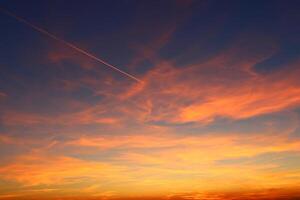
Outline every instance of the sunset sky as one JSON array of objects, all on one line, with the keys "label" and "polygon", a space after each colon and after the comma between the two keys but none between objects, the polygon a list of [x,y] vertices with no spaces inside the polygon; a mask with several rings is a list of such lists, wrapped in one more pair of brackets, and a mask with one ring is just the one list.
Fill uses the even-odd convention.
[{"label": "sunset sky", "polygon": [[[272,200],[277,199],[294,200],[300,198],[300,1],[284,0],[233,1],[177,0],[47,0],[1,0],[0,7],[4,9],[0,13],[0,200],[192,200]],[[114,66],[131,77],[99,62],[89,54]],[[33,25],[55,36],[58,40],[32,27]],[[10,15],[7,11],[19,16],[19,20]],[[75,45],[77,49],[71,48],[67,44]],[[20,19],[27,20],[27,24]]]}]

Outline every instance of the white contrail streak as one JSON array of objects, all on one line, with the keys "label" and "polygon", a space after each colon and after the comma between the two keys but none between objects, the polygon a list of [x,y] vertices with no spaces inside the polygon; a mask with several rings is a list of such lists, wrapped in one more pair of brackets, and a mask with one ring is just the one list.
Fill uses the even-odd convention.
[{"label": "white contrail streak", "polygon": [[136,81],[141,82],[142,82],[141,80],[130,74],[110,64],[103,60],[84,50],[58,37],[39,27],[20,17],[9,11],[2,9],[0,9],[1,10],[8,15],[25,24],[29,26],[35,30],[48,36],[53,39],[58,41],[79,52],[111,68],[114,70],[119,72]]}]

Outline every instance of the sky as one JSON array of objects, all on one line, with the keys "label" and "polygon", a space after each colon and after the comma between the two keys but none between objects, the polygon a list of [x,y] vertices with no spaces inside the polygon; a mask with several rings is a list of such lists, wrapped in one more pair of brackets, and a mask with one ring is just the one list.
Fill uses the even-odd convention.
[{"label": "sky", "polygon": [[[0,199],[11,200],[227,200],[275,200],[300,199],[300,25],[299,1],[287,0],[260,1],[168,0],[105,0],[73,1],[1,0],[0,22]],[[101,59],[133,77],[111,68],[95,59]],[[5,12],[11,12],[30,23],[23,23]],[[31,27],[31,24],[55,36],[58,40]],[[74,45],[77,49],[71,48],[68,44]]]}]

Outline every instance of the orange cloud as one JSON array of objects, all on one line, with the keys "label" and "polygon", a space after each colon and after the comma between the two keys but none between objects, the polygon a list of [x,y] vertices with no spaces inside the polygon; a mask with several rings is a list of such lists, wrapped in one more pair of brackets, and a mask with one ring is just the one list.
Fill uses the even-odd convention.
[{"label": "orange cloud", "polygon": [[[65,61],[71,62],[76,69],[75,76],[63,73],[56,77],[51,77],[51,83],[43,85],[41,95],[29,82],[27,94],[11,104],[1,112],[1,124],[8,133],[0,133],[0,158],[5,158],[0,164],[0,189],[0,199],[52,199],[56,200],[79,199],[127,200],[148,199],[168,200],[217,199],[221,200],[258,199],[286,199],[299,197],[300,175],[298,159],[300,155],[300,139],[295,137],[299,128],[298,113],[294,112],[292,125],[283,123],[283,127],[273,126],[272,119],[264,124],[267,128],[263,131],[258,130],[253,126],[250,134],[242,128],[234,128],[235,132],[217,127],[211,128],[216,120],[223,117],[234,123],[250,118],[293,109],[300,106],[299,60],[288,64],[282,69],[278,69],[265,73],[260,73],[254,68],[276,53],[279,49],[272,39],[255,35],[244,35],[217,55],[204,59],[185,60],[188,64],[178,65],[181,56],[165,61],[158,55],[158,51],[167,44],[180,24],[189,13],[191,1],[176,1],[176,18],[151,24],[145,23],[144,19],[138,22],[144,25],[133,31],[138,35],[150,31],[150,41],[132,46],[137,52],[128,67],[134,70],[145,61],[150,61],[154,66],[142,75],[143,83],[138,83],[116,78],[111,71],[103,73],[103,67],[97,67],[93,61],[70,50],[58,48],[49,52],[47,59],[69,71]],[[57,109],[57,112],[46,112],[55,107],[39,109],[48,104],[43,102],[35,107],[34,103],[48,97],[60,108],[66,106],[68,111]],[[4,93],[0,91],[0,99],[13,98]],[[192,44],[193,57],[197,54]],[[280,115],[290,121],[291,117]],[[23,101],[24,105],[13,106]]]},{"label": "orange cloud", "polygon": [[2,179],[13,180],[22,183],[26,185],[55,184],[65,184],[69,183],[73,181],[77,178],[81,176],[86,176],[91,178],[96,177],[110,177],[115,175],[114,170],[118,169],[113,167],[108,164],[91,162],[86,162],[73,158],[66,157],[60,156],[53,157],[51,156],[43,157],[43,155],[28,155],[18,158],[16,162],[0,168],[1,176]]},{"label": "orange cloud", "polygon": [[211,121],[214,117],[223,116],[237,119],[246,118],[263,114],[279,111],[290,107],[299,105],[300,101],[300,87],[291,84],[287,81],[279,81],[275,84],[265,80],[256,80],[256,84],[249,86],[246,85],[245,88],[235,88],[227,93],[220,91],[220,93],[209,97],[202,103],[188,106],[182,109],[177,120],[181,122],[196,121]]},{"label": "orange cloud", "polygon": [[[95,196],[103,197],[107,194],[113,195],[104,197],[109,199],[125,196],[136,196],[143,195],[166,196],[172,194],[189,192],[194,193],[204,193],[235,190],[243,190],[248,191],[264,188],[288,188],[299,184],[299,172],[288,168],[283,171],[281,169],[281,163],[274,162],[266,163],[255,162],[257,156],[269,153],[299,152],[300,146],[300,140],[290,139],[286,135],[260,134],[251,135],[235,134],[220,135],[212,134],[196,135],[192,136],[171,134],[163,132],[159,134],[129,135],[84,136],[70,140],[58,142],[53,140],[43,141],[28,141],[30,145],[34,147],[31,152],[19,156],[8,163],[0,165],[0,179],[14,181],[26,187],[39,187],[43,188],[51,186],[56,191],[48,191],[52,194],[59,194],[63,191],[70,193],[60,195],[67,196],[71,193],[88,198]],[[245,158],[252,158],[253,163],[237,163],[224,165],[218,162],[221,160]],[[14,145],[19,143],[12,138],[2,137],[1,141]],[[76,158],[64,155],[66,152],[77,155]],[[81,159],[92,154],[95,159]],[[78,151],[79,148],[91,148],[87,151]],[[216,187],[216,182],[227,182]],[[129,188],[140,188],[134,192]],[[40,191],[36,195],[44,193]],[[197,199],[199,195],[193,197]]]},{"label": "orange cloud", "polygon": [[148,121],[163,121],[171,123],[178,123],[195,122],[206,123],[211,122],[217,117],[226,117],[234,119],[242,119],[266,114],[300,106],[300,85],[297,76],[300,71],[292,67],[300,64],[297,62],[289,66],[287,70],[267,75],[258,74],[252,70],[254,65],[262,60],[260,57],[252,59],[250,65],[248,61],[236,63],[234,68],[227,68],[227,66],[232,66],[232,60],[226,57],[227,60],[217,58],[216,60],[201,63],[182,68],[175,68],[171,62],[162,62],[158,64],[156,68],[149,72],[144,78],[145,84],[138,86],[133,86],[128,91],[121,95],[121,98],[125,98],[130,101],[136,102],[137,106],[146,107],[147,114],[143,120]]},{"label": "orange cloud", "polygon": [[[144,83],[129,83],[125,85],[122,81],[113,80],[110,76],[104,79],[100,79],[84,76],[77,80],[61,80],[62,88],[67,92],[74,91],[81,87],[89,88],[95,96],[99,95],[103,97],[96,106],[83,105],[72,113],[49,117],[38,114],[20,113],[16,111],[4,113],[3,119],[4,123],[10,125],[25,124],[30,125],[42,123],[47,124],[116,124],[127,120],[139,123],[155,123],[159,122],[175,124],[194,122],[205,124],[213,122],[218,117],[224,117],[234,119],[243,119],[280,111],[300,106],[300,85],[297,76],[299,72],[296,67],[300,62],[291,63],[283,70],[269,74],[259,74],[252,68],[258,63],[274,54],[276,48],[270,41],[258,40],[261,44],[259,49],[252,44],[257,42],[244,42],[242,39],[225,51],[208,60],[177,68],[174,61],[158,60],[155,67],[143,76]],[[70,100],[66,99],[60,104],[71,105]],[[246,59],[240,59],[236,57],[243,57]],[[252,53],[249,55],[249,48]]]},{"label": "orange cloud", "polygon": [[[181,158],[186,159],[189,155],[195,157],[207,154],[212,155],[206,158],[208,159],[215,160],[227,158],[238,157],[257,156],[255,155],[266,153],[292,151],[298,151],[300,142],[296,140],[289,140],[286,135],[277,136],[270,134],[261,135],[257,134],[250,136],[235,134],[220,135],[214,134],[194,136],[178,136],[170,134],[152,134],[148,135],[130,135],[126,136],[119,135],[113,136],[91,137],[93,138],[83,137],[69,142],[66,144],[71,145],[87,147],[94,147],[106,150],[112,150],[117,148],[128,149],[127,153],[132,149],[160,149],[157,153],[161,155],[156,159],[168,161],[168,157],[173,158],[175,157],[167,155],[164,160],[162,152],[170,153],[174,153],[178,150],[180,151],[186,149],[186,154]],[[213,151],[216,157],[211,154]],[[154,152],[154,157],[156,157]]]}]

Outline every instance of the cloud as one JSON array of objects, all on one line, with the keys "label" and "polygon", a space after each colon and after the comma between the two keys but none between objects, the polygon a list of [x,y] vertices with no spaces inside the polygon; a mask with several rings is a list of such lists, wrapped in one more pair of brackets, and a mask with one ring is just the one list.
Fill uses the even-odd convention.
[{"label": "cloud", "polygon": [[[272,188],[286,188],[299,184],[299,173],[288,167],[281,170],[283,165],[292,161],[280,162],[272,162],[266,158],[264,163],[259,161],[259,156],[269,153],[277,154],[294,152],[299,155],[300,141],[294,138],[288,138],[291,130],[287,127],[288,132],[280,134],[266,132],[248,135],[243,133],[232,133],[222,134],[206,133],[190,135],[186,134],[174,134],[170,128],[153,126],[149,127],[145,125],[138,130],[134,131],[120,127],[117,134],[99,131],[94,134],[79,134],[74,131],[63,140],[58,141],[54,138],[49,138],[45,140],[27,138],[23,140],[13,137],[0,137],[1,141],[6,144],[27,146],[32,151],[27,151],[15,157],[0,167],[1,180],[16,182],[21,185],[31,187],[35,186],[43,188],[50,185],[56,189],[53,193],[58,194],[60,190],[73,192],[77,196],[83,195],[85,198],[108,191],[115,191],[116,197],[121,196],[132,195],[130,188],[139,188],[135,195],[166,195],[171,190],[181,192],[190,192],[218,190],[223,191],[229,189],[242,188],[248,191],[257,189],[257,187]],[[219,161],[248,158],[253,161],[249,163],[237,162],[230,164],[224,164]],[[229,182],[216,188],[215,182]],[[107,187],[96,185],[105,182]],[[79,186],[72,188],[74,184]]]},{"label": "cloud", "polygon": [[[294,108],[300,105],[300,86],[296,75],[300,72],[292,66],[298,66],[298,62],[292,64],[284,71],[265,75],[256,73],[253,69],[254,65],[264,58],[255,54],[247,60],[236,60],[233,53],[230,50],[229,53],[217,57],[205,62],[179,68],[174,66],[173,62],[167,62],[163,61],[157,64],[156,68],[147,73],[144,78],[145,84],[138,86],[133,85],[128,91],[120,96],[139,105],[147,107],[147,114],[144,120],[149,121],[161,121],[171,123],[181,123],[196,122],[206,124],[212,122],[218,117],[224,117],[234,119],[243,119],[280,111],[291,108]],[[233,51],[238,53],[238,50]]]},{"label": "cloud", "polygon": [[79,125],[92,124],[118,124],[119,119],[115,117],[104,117],[99,109],[93,108],[95,109],[89,109],[81,111],[74,113],[67,114],[63,114],[59,116],[48,116],[41,114],[36,113],[14,112],[7,112],[2,118],[2,123],[8,126],[20,126],[18,125],[25,126],[46,125],[63,125],[67,126],[73,124]]},{"label": "cloud", "polygon": [[[216,134],[192,135],[179,135],[163,132],[159,134],[133,134],[109,135],[101,136],[97,135],[73,136],[67,140],[59,141],[49,138],[45,140],[34,140],[28,139],[23,141],[22,145],[32,149],[20,154],[8,162],[0,166],[0,179],[15,182],[23,186],[43,188],[51,186],[55,193],[62,191],[69,191],[87,197],[113,190],[116,197],[120,196],[133,195],[130,188],[137,187],[140,189],[134,195],[166,195],[171,190],[181,192],[213,191],[243,188],[248,191],[257,189],[258,187],[271,188],[291,187],[299,183],[300,173],[288,167],[283,172],[281,169],[283,162],[260,162],[258,157],[267,153],[295,152],[299,154],[300,142],[294,139],[289,139],[287,135],[263,134],[247,135],[239,133],[223,135]],[[236,162],[232,164],[221,164],[221,160],[241,159],[239,158],[247,158],[258,162],[248,163]],[[20,140],[8,136],[1,139],[4,143],[12,145],[21,145]],[[215,182],[227,181],[227,184],[216,187]]]},{"label": "cloud", "polygon": [[93,179],[94,178],[101,177],[102,179],[106,179],[110,177],[116,176],[116,170],[122,170],[122,167],[114,167],[109,164],[103,163],[89,162],[85,162],[74,158],[62,156],[48,156],[36,153],[32,153],[34,154],[25,155],[18,157],[14,162],[0,168],[1,174],[1,179],[10,180],[16,181],[26,186],[41,185],[48,184],[46,185],[59,184],[69,184],[74,181],[81,181],[81,176],[83,180],[84,177]]},{"label": "cloud", "polygon": [[[300,105],[300,85],[297,75],[299,71],[296,67],[300,62],[292,63],[283,70],[269,74],[259,74],[252,68],[255,64],[272,54],[273,48],[256,53],[252,53],[246,60],[236,60],[234,51],[242,55],[247,53],[247,49],[239,51],[238,47],[234,47],[210,60],[182,67],[177,67],[174,62],[161,60],[154,68],[146,73],[143,78],[144,83],[134,83],[126,85],[121,81],[111,81],[98,80],[91,77],[83,77],[78,80],[63,80],[63,89],[67,92],[71,93],[83,87],[89,88],[92,92],[92,96],[102,96],[95,106],[81,102],[83,106],[76,110],[69,113],[60,113],[60,116],[47,116],[36,113],[24,113],[16,111],[4,113],[3,120],[4,124],[11,125],[25,124],[29,125],[40,124],[60,124],[64,125],[73,124],[117,124],[121,122],[130,122],[160,124],[174,124],[197,123],[205,125],[213,123],[216,118],[228,118],[234,120],[245,119],[294,108]],[[73,104],[66,98],[61,104],[68,106]]]},{"label": "cloud", "polygon": [[[212,161],[226,158],[241,157],[254,156],[266,153],[293,151],[298,151],[299,145],[300,145],[299,141],[288,139],[286,135],[281,136],[269,134],[256,134],[249,136],[241,134],[229,134],[225,135],[211,134],[205,134],[197,136],[190,136],[184,135],[184,136],[169,134],[153,134],[147,135],[127,135],[105,136],[82,137],[78,139],[69,141],[66,145],[86,147],[95,147],[104,150],[125,149],[127,153],[137,150],[137,152],[145,149],[154,150],[149,152],[149,154],[158,159],[166,162],[170,159],[176,160],[176,157],[181,155],[176,153],[181,151],[187,153],[182,156],[183,161],[191,156],[191,160],[186,161],[192,161],[194,157],[206,157],[203,155],[211,155],[205,158]],[[156,153],[161,155],[157,157]],[[169,153],[174,155],[168,155]]]},{"label": "cloud", "polygon": [[3,92],[0,92],[0,98],[4,98],[7,97],[7,94]]},{"label": "cloud", "polygon": [[100,64],[98,64],[92,59],[73,50],[73,49],[66,47],[60,47],[56,46],[56,47],[48,52],[47,58],[50,62],[58,65],[58,66],[63,64],[66,61],[68,61],[74,64],[79,65],[82,69],[86,70],[90,70],[95,69],[95,67]]},{"label": "cloud", "polygon": [[[171,182],[178,182],[178,189],[175,185],[178,191],[196,190],[205,190],[216,189],[213,183],[217,181],[224,181],[232,180],[227,185],[221,186],[220,189],[233,188],[242,183],[247,187],[255,188],[259,182],[262,187],[280,187],[284,184],[291,185],[298,184],[299,173],[288,169],[279,174],[281,163],[259,163],[249,164],[237,163],[233,165],[223,165],[218,161],[236,158],[250,158],[255,161],[258,156],[269,153],[294,152],[299,152],[300,142],[296,140],[291,140],[283,136],[264,134],[258,134],[250,136],[246,136],[242,134],[220,135],[211,134],[207,135],[196,136],[152,135],[143,135],[123,136],[113,137],[109,136],[103,137],[84,137],[67,143],[67,145],[78,147],[90,148],[96,155],[102,151],[101,155],[112,155],[105,159],[109,162],[126,164],[131,170],[127,171],[139,182],[141,188],[144,183],[146,187],[153,182],[166,190]],[[294,174],[294,178],[289,178],[290,174]],[[194,185],[196,187],[188,188],[184,187]],[[238,178],[235,174],[239,174]]]},{"label": "cloud", "polygon": [[[0,198],[57,199],[103,199],[110,200],[159,199],[163,200],[198,199],[284,199],[299,195],[300,175],[299,171],[300,141],[296,136],[299,130],[299,114],[297,110],[300,106],[299,60],[294,59],[281,68],[263,73],[257,69],[258,64],[263,65],[266,60],[276,57],[280,51],[280,46],[272,37],[246,32],[226,43],[221,33],[228,24],[223,15],[201,22],[196,32],[183,34],[178,29],[194,28],[194,23],[202,20],[203,15],[192,15],[191,23],[184,26],[185,19],[191,15],[192,1],[176,1],[174,7],[162,2],[140,7],[136,12],[142,12],[142,17],[136,19],[119,37],[119,31],[113,31],[113,41],[104,39],[95,33],[98,41],[103,41],[100,46],[108,51],[107,55],[128,67],[128,71],[138,71],[144,83],[138,83],[118,77],[114,72],[98,66],[90,59],[62,47],[49,49],[43,70],[47,68],[44,74],[38,67],[27,68],[23,80],[23,70],[15,72],[22,74],[7,84],[10,96],[0,91],[0,100],[5,98],[10,99],[1,107],[0,154],[1,158],[0,171]],[[152,16],[157,10],[158,5],[166,6],[162,20],[157,20]],[[123,41],[124,54],[111,51]],[[167,45],[183,36],[183,44]],[[204,13],[208,11],[205,3],[198,5]],[[166,56],[163,51],[177,46],[185,48],[172,49]],[[216,39],[219,45],[204,41]],[[145,11],[149,6],[153,9],[149,15]],[[37,71],[43,76],[33,78]],[[217,22],[211,26],[205,23]],[[122,58],[133,54],[132,58]],[[205,25],[210,27],[203,32]]]}]

